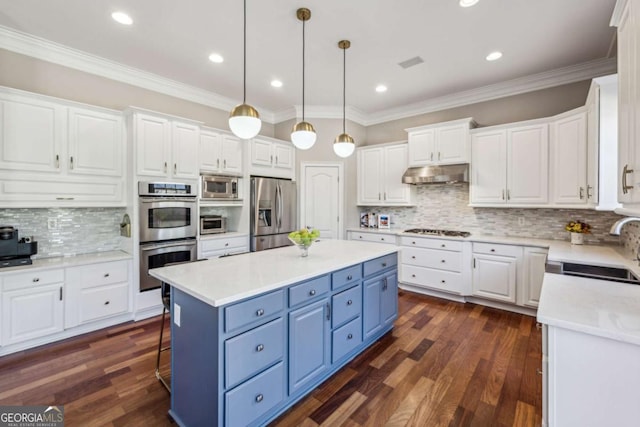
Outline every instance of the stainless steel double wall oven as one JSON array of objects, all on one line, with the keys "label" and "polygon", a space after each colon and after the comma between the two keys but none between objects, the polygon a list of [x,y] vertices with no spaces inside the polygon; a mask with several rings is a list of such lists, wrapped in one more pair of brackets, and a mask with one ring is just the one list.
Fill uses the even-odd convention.
[{"label": "stainless steel double wall oven", "polygon": [[197,256],[196,238],[198,222],[196,199],[197,191],[192,185],[180,183],[152,182],[142,182],[138,183],[139,203],[140,255],[140,291],[144,291],[158,288],[162,285],[159,280],[152,277],[148,274],[148,269],[162,267],[168,264],[195,261]]}]

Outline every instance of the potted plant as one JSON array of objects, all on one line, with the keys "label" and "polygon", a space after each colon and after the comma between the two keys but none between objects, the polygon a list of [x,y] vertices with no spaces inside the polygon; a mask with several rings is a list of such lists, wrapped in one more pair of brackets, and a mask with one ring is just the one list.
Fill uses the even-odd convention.
[{"label": "potted plant", "polygon": [[585,222],[577,220],[569,222],[565,227],[565,230],[571,232],[571,243],[573,244],[580,245],[584,243],[584,234],[587,234],[591,232],[591,226]]}]

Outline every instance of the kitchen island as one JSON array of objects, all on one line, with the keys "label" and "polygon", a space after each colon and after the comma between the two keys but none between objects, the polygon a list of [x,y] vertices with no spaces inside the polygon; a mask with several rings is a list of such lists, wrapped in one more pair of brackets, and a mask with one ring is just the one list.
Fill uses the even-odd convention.
[{"label": "kitchen island", "polygon": [[149,274],[172,285],[171,415],[180,426],[224,425],[229,426],[263,425],[277,417],[391,329],[397,316],[397,247],[363,242],[328,240],[315,243],[309,250],[309,256],[303,258],[298,247],[288,247],[151,270]]}]

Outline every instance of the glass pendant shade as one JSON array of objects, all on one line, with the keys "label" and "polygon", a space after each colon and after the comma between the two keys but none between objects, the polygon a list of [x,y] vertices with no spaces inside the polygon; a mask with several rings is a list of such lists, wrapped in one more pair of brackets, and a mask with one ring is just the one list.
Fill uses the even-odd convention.
[{"label": "glass pendant shade", "polygon": [[304,121],[302,121],[295,124],[292,130],[291,136],[291,140],[294,146],[299,149],[303,150],[307,150],[313,146],[316,140],[317,136],[315,130],[311,124]]},{"label": "glass pendant shade", "polygon": [[337,136],[333,144],[334,153],[340,157],[345,158],[350,156],[354,152],[355,148],[355,143],[353,138],[347,133],[344,133]]},{"label": "glass pendant shade", "polygon": [[260,132],[261,126],[261,122],[257,110],[253,107],[247,104],[241,104],[232,109],[229,119],[229,126],[234,135],[242,139],[250,139],[256,136]]}]

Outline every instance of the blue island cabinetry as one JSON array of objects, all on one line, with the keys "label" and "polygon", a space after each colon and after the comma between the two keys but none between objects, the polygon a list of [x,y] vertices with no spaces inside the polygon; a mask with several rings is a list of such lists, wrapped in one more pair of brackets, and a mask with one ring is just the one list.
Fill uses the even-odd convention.
[{"label": "blue island cabinetry", "polygon": [[[178,424],[185,427],[218,426],[236,427],[265,425],[290,407],[390,330],[397,315],[397,253],[392,253],[237,302],[215,307],[176,288],[172,288],[172,388],[170,413]],[[180,312],[178,326],[175,311],[178,305]]]}]

